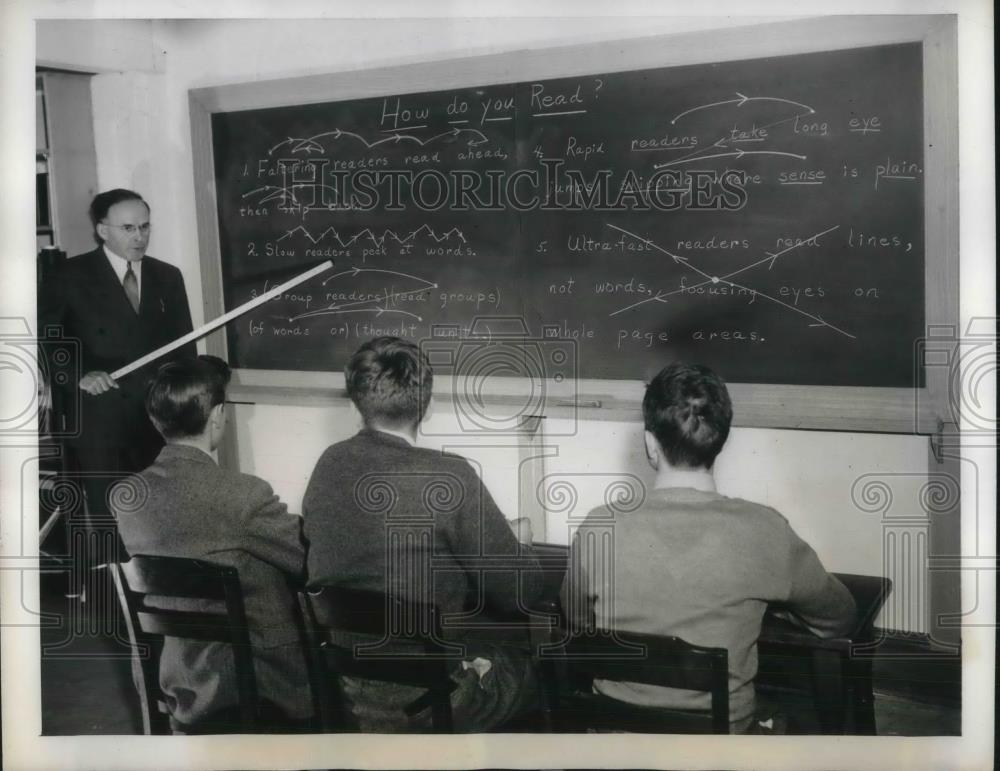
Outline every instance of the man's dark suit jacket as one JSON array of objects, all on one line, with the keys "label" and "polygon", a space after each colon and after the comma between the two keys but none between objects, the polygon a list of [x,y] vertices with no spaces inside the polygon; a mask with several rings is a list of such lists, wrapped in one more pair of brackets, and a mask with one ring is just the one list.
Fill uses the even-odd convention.
[{"label": "man's dark suit jacket", "polygon": [[[58,326],[64,336],[79,341],[79,375],[96,370],[110,373],[193,330],[183,277],[176,267],[146,255],[142,261],[140,309],[137,315],[129,303],[123,288],[102,247],[67,260],[40,294],[38,316],[40,337],[44,336],[47,327]],[[119,388],[96,397],[79,391],[76,378],[63,385],[59,400],[68,412],[67,419],[77,423],[80,433],[70,441],[83,451],[96,448],[145,448],[146,463],[151,462],[162,442],[145,413],[144,400],[146,387],[160,364],[171,358],[197,355],[194,342],[120,380]],[[81,409],[79,415],[74,414],[73,407],[79,401]]]},{"label": "man's dark suit jacket", "polygon": [[[305,567],[305,550],[301,534],[301,518],[288,512],[265,480],[219,467],[209,455],[194,447],[168,443],[150,468],[120,484],[131,486],[136,495],[110,496],[118,502],[115,513],[122,538],[128,553],[193,558],[238,568],[253,649],[259,695],[281,708],[292,719],[305,719],[313,713],[308,678],[294,610],[296,601],[288,586],[287,576],[301,582]],[[232,650],[225,644],[166,638],[160,662],[160,681],[175,720],[191,725],[217,711],[238,704]]]}]

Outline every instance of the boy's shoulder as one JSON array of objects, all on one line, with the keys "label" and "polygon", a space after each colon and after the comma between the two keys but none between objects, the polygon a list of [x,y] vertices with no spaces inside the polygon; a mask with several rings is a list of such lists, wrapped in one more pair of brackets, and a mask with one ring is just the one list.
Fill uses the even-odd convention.
[{"label": "boy's shoulder", "polygon": [[773,507],[741,498],[724,496],[719,496],[726,511],[748,518],[756,519],[762,523],[778,526],[788,526],[788,520],[783,514]]},{"label": "boy's shoulder", "polygon": [[389,464],[448,471],[463,476],[476,473],[473,464],[464,456],[448,451],[399,443],[388,444],[363,431],[353,436],[328,446],[321,456],[318,465],[340,465],[346,462],[354,464],[362,462],[373,472],[380,470],[380,463],[375,459],[382,461],[382,468]]},{"label": "boy's shoulder", "polygon": [[[660,491],[658,495],[647,494],[638,499],[631,499],[613,504],[606,503],[591,509],[585,517],[583,524],[593,526],[630,520],[636,523],[650,519],[655,519],[681,509],[691,511],[694,515],[716,514],[724,516],[729,522],[741,524],[746,527],[777,533],[791,529],[787,518],[773,507],[736,497],[731,497],[713,493],[693,498],[691,491],[681,491],[679,499],[674,500]],[[693,509],[689,509],[690,504],[695,504]]]}]

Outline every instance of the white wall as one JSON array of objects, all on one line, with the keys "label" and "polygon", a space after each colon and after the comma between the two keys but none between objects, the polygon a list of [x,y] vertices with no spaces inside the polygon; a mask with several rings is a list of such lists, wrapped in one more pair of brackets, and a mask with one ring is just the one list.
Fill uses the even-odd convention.
[{"label": "white wall", "polygon": [[91,80],[91,94],[93,103],[95,144],[97,148],[97,175],[99,190],[122,187],[139,191],[150,205],[153,227],[149,253],[180,265],[187,274],[188,266],[167,246],[172,240],[169,213],[165,210],[170,199],[163,183],[170,175],[170,155],[151,151],[163,146],[162,111],[165,100],[165,79],[162,73],[129,70],[95,75]]},{"label": "white wall", "polygon": [[[928,481],[928,440],[924,437],[736,428],[716,464],[717,485],[721,494],[750,500],[777,508],[815,549],[828,569],[839,572],[887,575],[895,581],[897,601],[878,619],[881,626],[926,633],[930,626],[926,573],[899,564],[900,558],[913,557],[920,543],[913,543],[903,556],[886,537],[902,531],[929,535],[932,522],[920,500]],[[544,502],[549,512],[544,526],[535,526],[536,537],[555,543],[568,543],[573,528],[589,510],[620,494],[645,496],[654,479],[645,457],[640,422],[544,421],[539,442],[546,456],[537,478],[525,473],[515,442],[455,432],[455,437],[443,435],[455,428],[454,418],[440,413],[432,416],[417,443],[460,453],[475,461],[496,502],[508,517],[529,516]],[[232,422],[237,432],[240,469],[266,478],[293,511],[301,511],[302,496],[317,458],[328,445],[352,435],[361,426],[358,414],[347,404],[338,408],[238,405]]]},{"label": "white wall", "polygon": [[153,21],[144,19],[107,19],[97,22],[62,19],[44,19],[37,22],[36,60],[37,66],[76,70],[91,73],[132,71],[161,71],[163,64],[163,51],[153,44]]},{"label": "white wall", "polygon": [[[148,196],[154,211],[154,231],[150,252],[178,264],[185,275],[196,326],[203,320],[187,90],[204,86],[446,58],[461,55],[659,34],[749,23],[745,18],[704,19],[499,19],[155,21],[149,28],[149,65],[138,46],[124,57],[126,72],[103,74],[94,79],[95,130],[100,186],[132,185]],[[883,573],[887,508],[858,503],[856,482],[866,474],[888,479],[895,512],[909,511],[920,528],[931,526],[920,505],[919,490],[928,480],[927,438],[862,434],[736,429],[718,465],[719,491],[775,506],[814,545],[829,568],[846,572]],[[357,420],[347,409],[241,405],[235,412],[241,468],[269,479],[293,510],[298,510],[312,464],[326,445],[353,432]],[[610,482],[635,477],[644,485],[651,480],[641,449],[639,423],[581,422],[570,437],[557,437],[567,427],[551,422],[542,441],[557,455],[546,460],[544,474],[569,479],[578,491],[577,514],[600,502]],[[95,59],[90,48],[62,43],[106,36],[98,22],[39,22],[39,52],[81,63]],[[467,451],[483,461],[486,481],[503,508],[513,517],[521,497],[516,452],[479,447]],[[545,536],[565,543],[568,512],[551,515]],[[911,610],[906,629],[926,630],[926,609]],[[954,535],[958,523],[938,522],[937,526]]]}]

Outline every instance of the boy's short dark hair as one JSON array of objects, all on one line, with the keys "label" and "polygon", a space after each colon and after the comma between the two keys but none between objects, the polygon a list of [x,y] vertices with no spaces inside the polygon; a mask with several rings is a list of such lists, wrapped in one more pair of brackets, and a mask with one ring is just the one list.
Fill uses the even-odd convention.
[{"label": "boy's short dark hair", "polygon": [[216,357],[203,355],[196,358],[187,358],[169,362],[161,366],[148,390],[146,398],[146,409],[153,423],[166,440],[197,436],[205,430],[212,408],[225,401],[225,390],[231,378],[231,370],[226,362]]},{"label": "boy's short dark hair", "polygon": [[96,194],[89,207],[89,217],[95,230],[95,236],[100,242],[100,238],[96,233],[97,224],[105,220],[111,207],[125,201],[135,200],[144,204],[148,212],[152,210],[139,193],[128,189],[116,188]]},{"label": "boy's short dark hair", "polygon": [[362,345],[355,353],[345,367],[345,378],[347,393],[360,412],[366,425],[377,421],[390,426],[405,426],[421,422],[430,402],[433,380],[432,368],[426,356],[414,343],[395,337],[378,337]]},{"label": "boy's short dark hair", "polygon": [[710,469],[727,440],[732,418],[732,404],[725,384],[717,374],[706,366],[674,363],[664,368],[648,385],[643,400],[643,413],[645,428],[653,434],[672,466]]}]

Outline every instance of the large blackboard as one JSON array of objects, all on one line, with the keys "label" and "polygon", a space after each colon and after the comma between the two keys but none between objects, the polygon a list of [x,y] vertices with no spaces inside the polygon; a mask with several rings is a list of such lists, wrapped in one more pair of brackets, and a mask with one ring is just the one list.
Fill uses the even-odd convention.
[{"label": "large blackboard", "polygon": [[671,358],[707,363],[731,382],[812,385],[910,387],[924,383],[912,351],[925,326],[924,127],[922,44],[915,42],[745,60],[578,76],[261,109],[217,112],[211,116],[223,292],[227,310],[324,259],[333,258],[335,269],[229,325],[230,362],[242,368],[337,371],[360,342],[379,333],[474,347],[521,330],[532,342],[504,374],[530,373],[537,353],[543,375],[641,381]]}]

